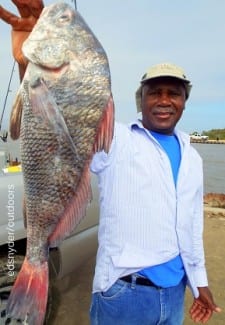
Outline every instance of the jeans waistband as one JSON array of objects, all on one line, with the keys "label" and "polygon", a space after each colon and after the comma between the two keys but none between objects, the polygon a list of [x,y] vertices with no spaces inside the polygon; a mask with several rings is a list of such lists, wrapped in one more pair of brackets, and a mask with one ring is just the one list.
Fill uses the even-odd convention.
[{"label": "jeans waistband", "polygon": [[135,285],[140,285],[154,287],[158,289],[160,289],[163,287],[158,286],[149,279],[144,277],[141,277],[131,274],[120,278],[120,280],[124,281],[128,283],[133,283],[133,282],[137,284]]}]

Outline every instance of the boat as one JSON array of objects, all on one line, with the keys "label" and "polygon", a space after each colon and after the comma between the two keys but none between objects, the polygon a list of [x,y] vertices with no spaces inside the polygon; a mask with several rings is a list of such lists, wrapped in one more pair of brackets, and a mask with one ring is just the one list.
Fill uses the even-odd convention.
[{"label": "boat", "polygon": [[10,165],[4,168],[3,169],[4,174],[13,173],[17,173],[22,172],[22,167],[20,163],[17,165],[11,165],[10,167]]}]

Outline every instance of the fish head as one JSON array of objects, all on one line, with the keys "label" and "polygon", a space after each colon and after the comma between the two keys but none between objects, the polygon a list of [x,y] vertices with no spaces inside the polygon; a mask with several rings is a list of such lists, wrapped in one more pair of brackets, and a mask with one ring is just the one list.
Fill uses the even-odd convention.
[{"label": "fish head", "polygon": [[[60,69],[68,65],[72,62],[76,62],[75,65],[84,64],[86,69],[88,65],[88,61],[93,64],[92,56],[101,53],[105,54],[103,48],[93,33],[80,14],[69,5],[65,3],[59,3],[53,4],[44,8],[40,17],[29,36],[24,43],[22,49],[24,54],[28,61],[41,67],[49,69]],[[85,63],[85,58],[87,59]]]}]

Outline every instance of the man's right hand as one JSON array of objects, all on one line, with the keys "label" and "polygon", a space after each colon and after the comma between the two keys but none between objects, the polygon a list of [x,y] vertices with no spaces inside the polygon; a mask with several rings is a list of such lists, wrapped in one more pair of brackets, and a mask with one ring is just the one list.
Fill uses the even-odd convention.
[{"label": "man's right hand", "polygon": [[16,6],[18,10],[21,17],[19,17],[8,11],[1,6],[0,7],[0,18],[4,21],[12,26],[12,32],[11,36],[12,44],[12,52],[15,59],[19,66],[20,81],[22,80],[27,66],[27,61],[22,52],[22,47],[23,43],[29,35],[37,21],[44,7],[43,0],[11,0]]}]

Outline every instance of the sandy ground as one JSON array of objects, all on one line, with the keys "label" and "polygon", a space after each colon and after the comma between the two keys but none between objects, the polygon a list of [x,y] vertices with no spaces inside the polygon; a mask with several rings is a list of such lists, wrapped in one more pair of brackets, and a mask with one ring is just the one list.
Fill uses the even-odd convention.
[{"label": "sandy ground", "polygon": [[[94,269],[95,258],[93,257],[74,274],[65,278],[56,284],[54,291],[54,317],[49,321],[47,325],[88,325],[89,323],[88,313],[89,309],[91,288]],[[225,209],[219,208],[207,207],[205,210],[205,225],[204,238],[206,259],[209,281],[209,285],[214,295],[215,301],[223,310],[221,314],[215,314],[211,320],[206,324],[213,325],[225,325]],[[189,319],[188,310],[192,302],[192,298],[188,288],[186,296],[186,304],[185,325],[195,324]]]}]

